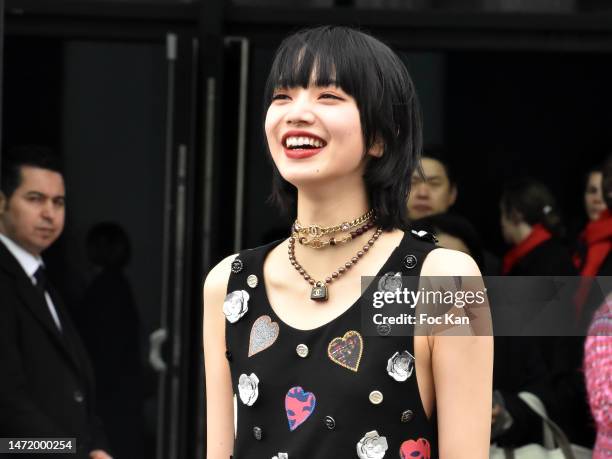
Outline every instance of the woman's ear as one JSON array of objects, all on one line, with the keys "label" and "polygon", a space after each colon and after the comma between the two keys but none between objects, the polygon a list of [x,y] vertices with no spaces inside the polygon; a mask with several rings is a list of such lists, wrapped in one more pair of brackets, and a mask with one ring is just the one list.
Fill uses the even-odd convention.
[{"label": "woman's ear", "polygon": [[384,144],[378,137],[368,152],[368,154],[374,157],[379,158],[383,156],[384,152]]}]

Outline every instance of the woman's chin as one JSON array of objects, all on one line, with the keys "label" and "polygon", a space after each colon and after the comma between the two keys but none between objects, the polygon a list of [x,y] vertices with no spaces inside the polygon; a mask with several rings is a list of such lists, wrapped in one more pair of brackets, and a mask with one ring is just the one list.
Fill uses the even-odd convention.
[{"label": "woman's chin", "polygon": [[294,186],[299,189],[304,189],[310,187],[315,186],[321,183],[324,179],[321,174],[313,173],[302,173],[298,174],[291,174],[283,175],[283,178],[288,182]]},{"label": "woman's chin", "polygon": [[297,187],[306,186],[317,183],[330,178],[328,173],[316,165],[298,164],[300,165],[285,165],[279,170],[282,177],[291,184]]}]

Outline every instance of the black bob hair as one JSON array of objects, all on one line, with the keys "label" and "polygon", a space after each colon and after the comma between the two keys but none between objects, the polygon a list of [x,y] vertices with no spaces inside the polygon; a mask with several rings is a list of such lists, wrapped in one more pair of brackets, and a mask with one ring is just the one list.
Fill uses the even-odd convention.
[{"label": "black bob hair", "polygon": [[[266,84],[264,95],[264,116],[271,102],[275,89],[286,88],[335,85],[354,98],[358,107],[366,151],[370,150],[377,142],[383,145],[384,153],[380,158],[369,157],[364,174],[364,179],[370,206],[376,211],[378,225],[385,230],[397,228],[407,230],[409,226],[406,201],[410,190],[411,174],[416,167],[420,171],[419,163],[422,147],[422,127],[420,107],[413,83],[405,66],[398,57],[389,47],[370,35],[354,29],[338,26],[322,26],[300,31],[286,38],[277,50]],[[287,212],[291,212],[296,204],[297,189],[283,178],[273,163],[273,184],[271,200]]]},{"label": "black bob hair", "polygon": [[3,159],[1,167],[0,182],[0,190],[8,201],[16,190],[22,184],[22,173],[21,169],[24,167],[31,167],[49,170],[63,175],[63,171],[58,157],[51,148],[41,145],[19,145],[9,149],[7,155]]}]

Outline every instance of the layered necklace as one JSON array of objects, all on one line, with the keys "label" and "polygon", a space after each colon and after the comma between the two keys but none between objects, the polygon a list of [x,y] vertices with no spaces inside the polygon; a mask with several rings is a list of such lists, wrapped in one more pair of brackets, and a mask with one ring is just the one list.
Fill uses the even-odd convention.
[{"label": "layered necklace", "polygon": [[329,296],[328,285],[345,273],[363,257],[375,243],[382,233],[382,229],[378,228],[364,246],[350,259],[322,280],[316,280],[311,276],[307,272],[295,257],[295,246],[296,242],[310,248],[318,249],[345,244],[368,231],[375,226],[375,211],[371,210],[350,222],[344,222],[338,225],[326,227],[315,225],[304,226],[297,219],[292,225],[292,235],[289,240],[288,254],[290,262],[303,278],[312,286],[310,299],[316,301],[327,301]]}]

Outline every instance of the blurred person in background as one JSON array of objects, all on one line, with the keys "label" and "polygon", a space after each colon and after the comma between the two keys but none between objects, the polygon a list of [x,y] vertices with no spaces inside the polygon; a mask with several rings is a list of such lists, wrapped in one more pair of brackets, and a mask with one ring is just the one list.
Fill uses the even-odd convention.
[{"label": "blurred person in background", "polygon": [[421,165],[424,177],[420,175],[418,170],[415,170],[411,178],[411,185],[409,197],[407,202],[409,218],[415,220],[433,215],[447,212],[457,199],[457,186],[449,164],[446,160],[444,152],[440,147],[426,149],[421,161]]},{"label": "blurred person in background", "polygon": [[102,425],[95,411],[95,378],[87,353],[57,292],[48,281],[41,253],[57,240],[64,228],[65,212],[65,188],[63,176],[57,160],[47,148],[31,146],[14,149],[2,167],[0,201],[0,361],[2,372],[0,380],[0,437],[53,437],[76,438],[77,453],[60,456],[82,459],[111,459]]},{"label": "blurred person in background", "polygon": [[[584,373],[591,412],[596,424],[597,435],[592,459],[600,459],[612,457],[612,295],[607,291],[602,291],[607,296],[605,300],[592,316],[584,346]],[[612,154],[605,161],[602,171],[602,194],[608,209],[612,207]],[[607,256],[598,272],[609,276],[610,256]],[[590,299],[593,303],[597,296],[592,294]],[[591,315],[588,310],[584,315],[590,319]],[[601,216],[599,221],[606,221],[605,216]]]},{"label": "blurred person in background", "polygon": [[585,210],[589,221],[595,221],[599,219],[602,212],[608,208],[604,200],[602,189],[602,180],[603,174],[601,166],[594,168],[587,173],[584,195]]},{"label": "blurred person in background", "polygon": [[568,276],[575,275],[576,271],[567,248],[563,245],[561,241],[565,234],[555,198],[545,185],[535,180],[528,178],[515,180],[507,185],[504,190],[500,202],[502,234],[505,242],[512,246],[503,259],[502,273],[506,275],[525,276],[537,275],[544,276]]},{"label": "blurred person in background", "polygon": [[[542,420],[518,396],[519,392],[526,391],[538,397],[545,407],[549,418],[559,424],[571,441],[591,448],[594,434],[586,400],[586,393],[580,368],[582,359],[582,338],[578,336],[495,336],[494,384],[496,404],[493,409],[493,430],[496,434],[495,440],[499,445],[517,447],[530,443],[542,441]],[[504,258],[503,273],[510,276],[572,276],[577,274],[568,250],[562,243],[565,231],[555,198],[545,185],[533,179],[521,178],[508,183],[503,191],[500,203],[502,233],[506,242],[513,245]],[[564,316],[570,323],[573,316],[573,306],[568,298],[566,309],[553,312],[559,317]]]},{"label": "blurred person in background", "polygon": [[[143,392],[144,388],[140,342],[140,321],[130,283],[123,271],[129,263],[131,256],[131,245],[127,234],[121,226],[112,222],[103,222],[95,225],[88,231],[86,239],[87,254],[90,262],[96,267],[97,273],[87,288],[75,319],[83,335],[83,339],[92,359],[97,376],[97,404],[116,458],[121,459],[139,459],[143,457],[144,426],[143,407],[144,401]],[[112,339],[108,338],[112,330]]]},{"label": "blurred person in background", "polygon": [[574,256],[575,265],[583,276],[612,275],[612,259],[609,255],[612,248],[612,216],[606,203],[607,199],[602,191],[605,172],[605,169],[611,167],[608,160],[602,168],[597,168],[589,173],[585,194],[585,206],[589,221],[579,237],[577,250]]},{"label": "blurred person in background", "polygon": [[605,209],[600,213],[598,218],[589,222],[579,237],[577,249],[573,257],[574,262],[580,273],[584,278],[580,289],[574,298],[576,319],[581,330],[585,332],[591,320],[594,310],[598,308],[609,293],[604,284],[596,281],[595,276],[612,276],[612,214],[609,209],[612,204],[612,155],[610,155],[603,164],[601,171],[601,193],[604,199]]},{"label": "blurred person in background", "polygon": [[[421,227],[424,218],[449,212],[449,209],[456,203],[458,192],[458,185],[452,168],[448,160],[448,155],[441,146],[426,148],[421,160],[422,176],[417,169],[412,174],[410,191],[407,203],[409,218],[413,221],[412,228],[416,230],[425,230],[431,232],[429,227]],[[497,257],[482,247],[482,260],[476,260],[481,268],[484,275],[498,275],[500,270],[500,263]]]}]

